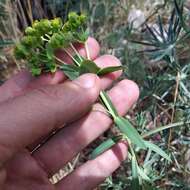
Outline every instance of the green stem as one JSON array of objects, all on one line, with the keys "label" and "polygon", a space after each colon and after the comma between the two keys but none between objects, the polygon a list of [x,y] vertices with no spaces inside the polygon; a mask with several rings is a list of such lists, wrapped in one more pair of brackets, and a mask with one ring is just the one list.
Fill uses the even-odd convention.
[{"label": "green stem", "polygon": [[70,45],[73,50],[76,54],[82,63],[83,60],[81,56],[74,46],[73,45],[71,42]]},{"label": "green stem", "polygon": [[88,42],[85,42],[85,46],[87,57],[90,61],[91,60],[90,55],[89,49],[87,43]]},{"label": "green stem", "polygon": [[131,144],[131,141],[126,137],[125,139],[127,140],[130,152],[131,152],[132,158],[133,156],[136,160],[136,155]]},{"label": "green stem", "polygon": [[63,64],[68,65],[68,63],[67,63],[55,56],[53,57],[59,62]]},{"label": "green stem", "polygon": [[99,96],[101,99],[103,103],[106,107],[107,110],[111,115],[113,119],[117,117],[118,115],[113,111],[112,104],[111,106],[109,101],[108,103],[108,100],[105,95],[106,94],[105,91],[100,91],[100,95]]},{"label": "green stem", "polygon": [[42,36],[41,39],[46,42],[48,42],[50,41]]},{"label": "green stem", "polygon": [[50,40],[51,38],[52,37],[47,34],[44,35]]},{"label": "green stem", "polygon": [[69,55],[72,60],[73,58],[73,61],[78,65],[76,66],[80,66],[80,64],[72,55],[68,50],[64,49],[64,50],[68,55],[68,57]]},{"label": "green stem", "polygon": [[186,124],[190,124],[190,121],[186,121],[188,122],[180,122],[171,124],[157,128],[150,131],[146,133],[142,134],[143,139],[144,138],[147,138],[148,137],[164,130],[172,128],[181,126]]}]

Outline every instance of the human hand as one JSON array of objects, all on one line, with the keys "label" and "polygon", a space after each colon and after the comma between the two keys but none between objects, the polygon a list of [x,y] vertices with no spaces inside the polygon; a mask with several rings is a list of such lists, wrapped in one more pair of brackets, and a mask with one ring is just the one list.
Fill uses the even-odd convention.
[{"label": "human hand", "polygon": [[[100,90],[109,87],[116,78],[120,76],[121,72],[115,72],[100,78],[92,74],[86,74],[71,82],[66,79],[62,72],[58,72],[53,75],[46,75],[33,79],[27,71],[23,71],[12,78],[0,87],[0,161],[1,165],[0,176],[0,189],[7,190],[71,190],[75,189],[82,190],[89,190],[94,188],[119,167],[120,163],[127,157],[127,147],[125,143],[121,142],[95,159],[87,162],[75,170],[61,181],[54,185],[50,183],[49,178],[72,159],[78,153],[108,129],[112,121],[105,113],[96,110],[102,110],[103,108],[100,104],[96,103]],[[134,82],[127,80],[123,80],[114,86],[108,93],[113,103],[121,115],[124,115],[129,108],[134,104],[138,97],[139,92],[138,88]],[[116,66],[121,63],[114,57],[106,55],[99,57],[99,44],[93,39],[89,37],[88,45],[90,56],[99,66]],[[62,129],[42,146],[31,154],[31,151],[35,145],[41,143],[49,134],[62,127]],[[63,59],[69,59],[61,52],[57,52],[58,56]],[[78,47],[81,54],[85,56],[85,51],[82,47]]]}]

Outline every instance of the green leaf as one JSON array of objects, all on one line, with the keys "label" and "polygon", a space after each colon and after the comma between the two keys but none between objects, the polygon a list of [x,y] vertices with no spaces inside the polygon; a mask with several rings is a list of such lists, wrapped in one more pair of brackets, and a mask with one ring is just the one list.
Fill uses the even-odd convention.
[{"label": "green leaf", "polygon": [[50,68],[49,69],[51,73],[55,73],[57,70],[57,68],[55,64],[51,64]]},{"label": "green leaf", "polygon": [[65,65],[61,65],[60,67],[61,71],[62,69],[64,73],[70,80],[73,80],[77,78],[78,76],[79,78],[79,74],[78,67],[74,65],[69,65],[63,64]]},{"label": "green leaf", "polygon": [[[102,68],[98,67],[93,61],[85,59],[85,61],[84,59],[81,63],[80,61],[80,74],[88,73],[92,73],[96,74],[100,76],[103,75],[123,69],[123,66],[110,67]],[[77,61],[79,61],[78,59]]]},{"label": "green leaf", "polygon": [[[62,47],[65,42],[63,34],[60,32],[58,33],[54,33],[51,37],[51,38],[48,43],[49,46],[53,49],[57,49]],[[68,44],[67,45],[68,47]]]},{"label": "green leaf", "polygon": [[93,61],[87,60],[85,60],[81,62],[80,69],[80,75],[86,73],[92,73],[96,74],[100,69]]},{"label": "green leaf", "polygon": [[114,145],[117,143],[112,139],[108,139],[101,144],[94,150],[93,151],[90,157],[90,159],[94,159],[95,158],[104,152],[109,149]]},{"label": "green leaf", "polygon": [[127,119],[121,117],[118,117],[114,118],[114,120],[115,123],[122,133],[123,133],[130,139],[132,143],[138,146],[139,148],[146,149],[146,146],[143,139],[142,138],[139,134],[138,132],[131,124]]},{"label": "green leaf", "polygon": [[33,76],[39,76],[41,73],[42,72],[40,68],[32,68],[31,71]]},{"label": "green leaf", "polygon": [[53,31],[58,32],[56,31],[60,31],[58,30],[62,27],[62,23],[63,24],[61,19],[59,18],[55,18],[51,20],[51,24]]},{"label": "green leaf", "polygon": [[100,97],[102,102],[109,112],[113,118],[115,118],[119,116],[117,111],[115,107],[111,101],[111,100],[108,95],[107,95],[105,91],[101,91],[100,93]]},{"label": "green leaf", "polygon": [[89,36],[89,33],[86,29],[86,31],[78,33],[77,31],[74,35],[76,41],[83,44],[86,42]]},{"label": "green leaf", "polygon": [[144,141],[144,143],[146,146],[146,147],[160,155],[160,156],[164,158],[170,162],[171,162],[171,158],[160,148],[156,145],[150,142],[146,141]]},{"label": "green leaf", "polygon": [[100,69],[97,73],[97,75],[102,76],[100,75],[104,75],[117,71],[121,70],[125,67],[121,66],[114,66],[116,67],[112,66],[114,67],[108,67]]},{"label": "green leaf", "polygon": [[77,54],[73,55],[74,60],[73,58],[73,63],[77,66],[81,65],[82,62],[86,60],[85,58]]},{"label": "green leaf", "polygon": [[150,182],[151,180],[144,171],[144,169],[138,166],[138,173],[141,177],[143,180]]},{"label": "green leaf", "polygon": [[133,155],[132,157],[131,163],[132,165],[132,185],[131,183],[132,190],[140,190],[140,187],[138,175],[138,165],[135,157]]},{"label": "green leaf", "polygon": [[20,59],[24,59],[28,56],[29,52],[27,48],[23,45],[21,44],[17,44],[14,49],[14,52],[15,58],[19,60]]},{"label": "green leaf", "polygon": [[169,129],[176,127],[180,127],[187,124],[190,124],[190,121],[186,122],[180,122],[174,123],[164,126],[153,129],[143,134],[142,135],[143,138],[146,138],[155,134],[163,131]]}]

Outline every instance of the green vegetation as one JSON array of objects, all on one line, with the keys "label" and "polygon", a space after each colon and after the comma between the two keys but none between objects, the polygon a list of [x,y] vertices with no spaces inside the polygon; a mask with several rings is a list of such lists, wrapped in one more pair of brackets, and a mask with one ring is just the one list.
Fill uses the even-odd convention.
[{"label": "green vegetation", "polygon": [[[190,67],[189,63],[190,59],[189,48],[190,36],[189,15],[188,2],[179,0],[151,1],[153,9],[145,7],[150,4],[148,0],[142,1],[133,1],[99,0],[85,2],[83,1],[77,1],[78,12],[82,10],[89,14],[88,27],[89,33],[100,41],[102,46],[102,53],[111,53],[117,56],[122,62],[125,70],[123,76],[134,80],[139,84],[141,91],[141,96],[136,108],[128,113],[127,117],[130,117],[130,123],[126,118],[120,118],[114,108],[107,95],[103,92],[100,95],[102,102],[113,119],[117,127],[122,132],[117,137],[113,129],[107,134],[100,139],[94,144],[101,144],[92,152],[92,148],[89,148],[92,153],[91,157],[93,158],[100,154],[112,146],[121,139],[127,139],[129,143],[129,158],[116,173],[109,177],[100,187],[101,190],[120,190],[129,188],[138,189],[189,189],[188,180],[190,169],[185,160],[189,148],[190,136],[189,126],[190,120],[190,105],[189,101],[190,97]],[[56,18],[51,20],[44,19],[34,23],[32,27],[27,28],[25,32],[25,36],[17,47],[16,52],[17,57],[28,60],[28,66],[34,75],[38,75],[44,72],[55,72],[56,69],[61,69],[72,79],[86,72],[92,72],[102,74],[108,73],[121,68],[110,68],[103,72],[95,66],[93,62],[78,55],[72,56],[73,62],[73,66],[71,67],[57,59],[53,53],[55,49],[62,46],[74,48],[73,43],[78,42],[85,43],[87,36],[85,23],[84,30],[78,30],[79,24],[72,32],[72,27],[65,31],[61,31],[64,25],[61,20]],[[128,19],[132,9],[142,11],[147,19],[136,28],[134,19],[131,23]],[[31,60],[31,53],[35,53],[37,59]],[[46,26],[50,28],[50,33],[43,31]],[[54,27],[53,22],[58,23],[58,28]],[[79,33],[78,38],[75,34],[76,28]],[[33,47],[37,45],[41,46],[40,52],[38,47]],[[39,43],[34,43],[37,37]],[[39,66],[39,64],[38,60],[43,60]],[[36,35],[31,35],[32,31]],[[69,11],[68,5],[66,10]]]}]

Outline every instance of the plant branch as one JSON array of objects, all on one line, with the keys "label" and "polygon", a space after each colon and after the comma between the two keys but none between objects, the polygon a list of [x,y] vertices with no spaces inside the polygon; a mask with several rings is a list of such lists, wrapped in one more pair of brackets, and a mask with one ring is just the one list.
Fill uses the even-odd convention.
[{"label": "plant branch", "polygon": [[168,129],[178,127],[183,125],[190,124],[190,121],[186,121],[188,122],[179,122],[171,124],[157,128],[150,131],[141,135],[143,136],[141,137],[146,138],[162,131]]}]

